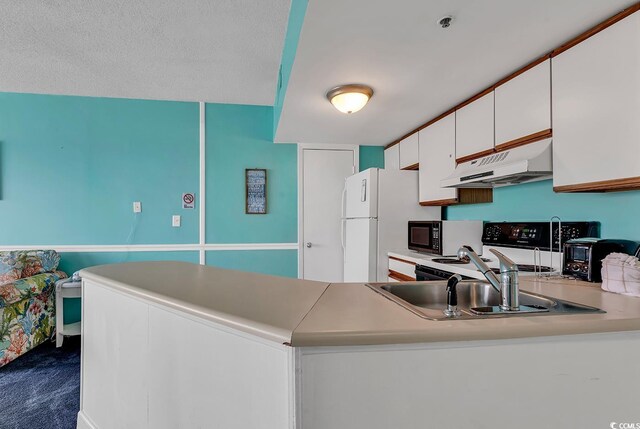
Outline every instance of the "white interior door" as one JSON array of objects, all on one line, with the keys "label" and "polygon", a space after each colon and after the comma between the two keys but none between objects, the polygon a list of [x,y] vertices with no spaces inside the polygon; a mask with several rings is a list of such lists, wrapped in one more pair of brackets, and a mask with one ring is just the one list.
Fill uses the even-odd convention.
[{"label": "white interior door", "polygon": [[346,146],[345,149],[314,149],[302,148],[300,157],[302,171],[301,178],[302,222],[300,234],[301,245],[300,278],[332,282],[343,281],[342,215],[343,193],[345,179],[356,172],[356,150]]}]

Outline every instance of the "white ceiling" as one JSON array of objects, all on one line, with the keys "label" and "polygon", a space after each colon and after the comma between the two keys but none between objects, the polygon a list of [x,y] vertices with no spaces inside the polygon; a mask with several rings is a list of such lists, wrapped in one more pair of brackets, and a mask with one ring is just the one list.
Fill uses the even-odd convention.
[{"label": "white ceiling", "polygon": [[31,0],[0,0],[0,91],[175,100],[203,101],[225,103],[273,105],[289,10],[290,0],[83,0],[53,1]]},{"label": "white ceiling", "polygon": [[[307,11],[276,137],[277,142],[289,142],[385,145],[587,29],[632,4],[636,0],[395,0],[309,0]],[[361,111],[351,116],[336,111],[325,98],[326,90],[344,83],[363,83],[373,86],[375,93],[369,104]],[[435,23],[447,13],[455,17],[452,26],[445,30]]]}]

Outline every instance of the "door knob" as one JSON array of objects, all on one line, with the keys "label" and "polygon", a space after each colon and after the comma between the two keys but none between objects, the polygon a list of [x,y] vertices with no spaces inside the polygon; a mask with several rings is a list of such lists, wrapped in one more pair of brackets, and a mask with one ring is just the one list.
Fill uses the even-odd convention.
[{"label": "door knob", "polygon": [[312,243],[311,242],[307,242],[306,245],[307,248],[311,248],[312,247]]}]

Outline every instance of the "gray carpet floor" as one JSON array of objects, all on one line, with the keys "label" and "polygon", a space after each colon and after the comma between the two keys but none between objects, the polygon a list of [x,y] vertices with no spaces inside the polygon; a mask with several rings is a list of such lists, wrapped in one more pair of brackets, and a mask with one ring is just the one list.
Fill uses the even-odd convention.
[{"label": "gray carpet floor", "polygon": [[0,429],[75,429],[79,407],[80,377],[80,337],[71,337],[64,340],[63,347],[57,349],[54,343],[47,342],[28,352],[0,369]]}]

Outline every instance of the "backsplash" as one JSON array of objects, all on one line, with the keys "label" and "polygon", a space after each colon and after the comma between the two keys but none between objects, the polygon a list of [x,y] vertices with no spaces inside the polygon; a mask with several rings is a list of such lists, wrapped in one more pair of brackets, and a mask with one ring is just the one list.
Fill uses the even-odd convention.
[{"label": "backsplash", "polygon": [[443,212],[443,219],[454,220],[476,219],[487,221],[547,221],[555,214],[565,221],[583,220],[588,221],[599,221],[601,225],[601,237],[606,238],[619,238],[640,240],[640,191],[635,191],[608,193],[554,193],[552,180],[543,181],[494,189],[494,203],[467,205],[447,207]]}]

